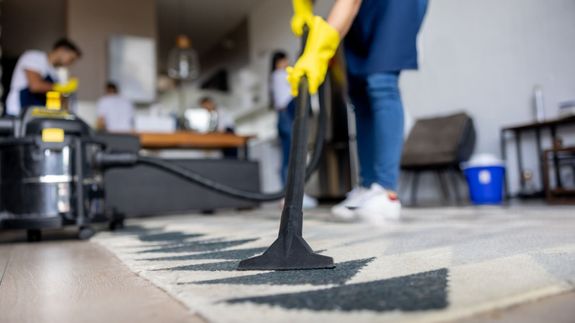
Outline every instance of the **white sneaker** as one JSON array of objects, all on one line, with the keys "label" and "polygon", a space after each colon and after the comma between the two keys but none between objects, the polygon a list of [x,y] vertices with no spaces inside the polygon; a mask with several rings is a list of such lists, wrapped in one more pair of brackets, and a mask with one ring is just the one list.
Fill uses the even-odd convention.
[{"label": "white sneaker", "polygon": [[318,207],[318,203],[317,199],[314,198],[304,193],[302,209],[313,209]]},{"label": "white sneaker", "polygon": [[401,217],[401,204],[399,200],[396,196],[391,194],[378,184],[373,184],[369,191],[365,194],[361,204],[355,211],[356,216],[362,221],[378,226],[384,225],[388,221],[398,221]]},{"label": "white sneaker", "polygon": [[[303,199],[302,209],[312,209],[317,208],[319,204],[317,200],[317,199],[314,198],[306,194],[304,194]],[[280,201],[279,206],[280,209],[283,209],[285,204],[285,198]]]},{"label": "white sneaker", "polygon": [[355,211],[361,204],[364,198],[366,193],[369,192],[369,189],[362,187],[356,187],[346,195],[346,199],[340,203],[332,207],[331,211],[334,216],[337,220],[348,222],[353,221],[357,219]]}]

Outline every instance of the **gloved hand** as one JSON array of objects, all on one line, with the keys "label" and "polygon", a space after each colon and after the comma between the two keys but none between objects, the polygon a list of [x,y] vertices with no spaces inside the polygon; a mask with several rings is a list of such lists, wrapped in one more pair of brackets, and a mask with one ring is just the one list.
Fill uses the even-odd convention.
[{"label": "gloved hand", "polygon": [[73,93],[77,91],[79,86],[79,80],[76,78],[72,78],[66,83],[58,83],[54,84],[53,89],[54,91],[59,92],[65,95],[68,95]]},{"label": "gloved hand", "polygon": [[291,21],[291,25],[292,31],[296,36],[301,37],[303,33],[304,27],[306,25],[310,26],[314,17],[313,14],[313,5],[312,0],[292,0],[293,4],[294,14]]},{"label": "gloved hand", "polygon": [[329,63],[335,54],[339,45],[341,38],[338,31],[326,22],[322,17],[314,17],[307,41],[306,47],[303,54],[297,62],[294,67],[288,67],[287,71],[288,75],[288,81],[292,87],[292,96],[297,96],[299,91],[299,84],[302,77],[307,76],[310,94],[316,94],[320,86],[325,79]]}]

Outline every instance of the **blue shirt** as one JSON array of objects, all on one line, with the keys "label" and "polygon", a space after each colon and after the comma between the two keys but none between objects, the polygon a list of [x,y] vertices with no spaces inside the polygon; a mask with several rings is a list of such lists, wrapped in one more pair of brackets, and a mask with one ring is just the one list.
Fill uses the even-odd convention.
[{"label": "blue shirt", "polygon": [[398,72],[402,70],[418,68],[417,36],[421,27],[427,8],[428,0],[363,0],[359,13],[344,41],[348,70],[350,74],[359,76],[385,72]]}]

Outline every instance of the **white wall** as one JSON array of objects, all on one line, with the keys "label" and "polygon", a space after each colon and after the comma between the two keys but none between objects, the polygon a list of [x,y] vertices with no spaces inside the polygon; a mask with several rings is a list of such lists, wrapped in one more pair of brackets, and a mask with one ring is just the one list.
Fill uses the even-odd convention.
[{"label": "white wall", "polygon": [[[417,72],[405,72],[401,84],[406,109],[415,118],[464,110],[475,118],[479,136],[477,152],[499,154],[499,130],[501,126],[532,121],[531,97],[534,85],[542,85],[545,91],[547,116],[556,117],[558,102],[575,98],[575,0],[430,0],[430,6],[420,39],[421,69]],[[264,81],[267,77],[270,53],[277,48],[288,50],[293,55],[297,54],[298,41],[290,35],[289,22],[291,12],[289,0],[265,0],[253,9],[249,16],[252,68]],[[527,167],[536,171],[536,160],[533,150],[526,149]],[[320,0],[318,6],[324,15],[331,1]],[[510,161],[510,173],[514,173],[514,159],[512,155]],[[262,88],[262,96],[266,93],[266,88]],[[265,124],[267,128],[276,124]]]},{"label": "white wall", "polygon": [[[533,121],[532,94],[535,85],[542,85],[546,96],[546,113],[548,117],[556,117],[559,102],[575,97],[575,1],[571,0],[431,0],[431,5],[420,40],[421,56],[421,70],[416,73],[406,73],[402,81],[402,88],[407,109],[416,117],[439,113],[447,113],[459,109],[465,109],[475,118],[479,136],[477,152],[499,154],[499,131],[502,126]],[[526,167],[537,171],[535,152],[530,141],[525,147]],[[515,159],[513,154],[510,160],[513,190],[516,189]]]}]

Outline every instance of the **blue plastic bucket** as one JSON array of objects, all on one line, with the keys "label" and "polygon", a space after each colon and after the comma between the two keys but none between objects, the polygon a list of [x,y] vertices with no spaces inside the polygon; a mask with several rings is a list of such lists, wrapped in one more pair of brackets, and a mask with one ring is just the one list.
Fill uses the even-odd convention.
[{"label": "blue plastic bucket", "polygon": [[469,186],[470,198],[473,204],[480,205],[498,205],[503,203],[505,167],[501,165],[495,165],[491,166],[470,166],[465,168],[464,171]]}]

